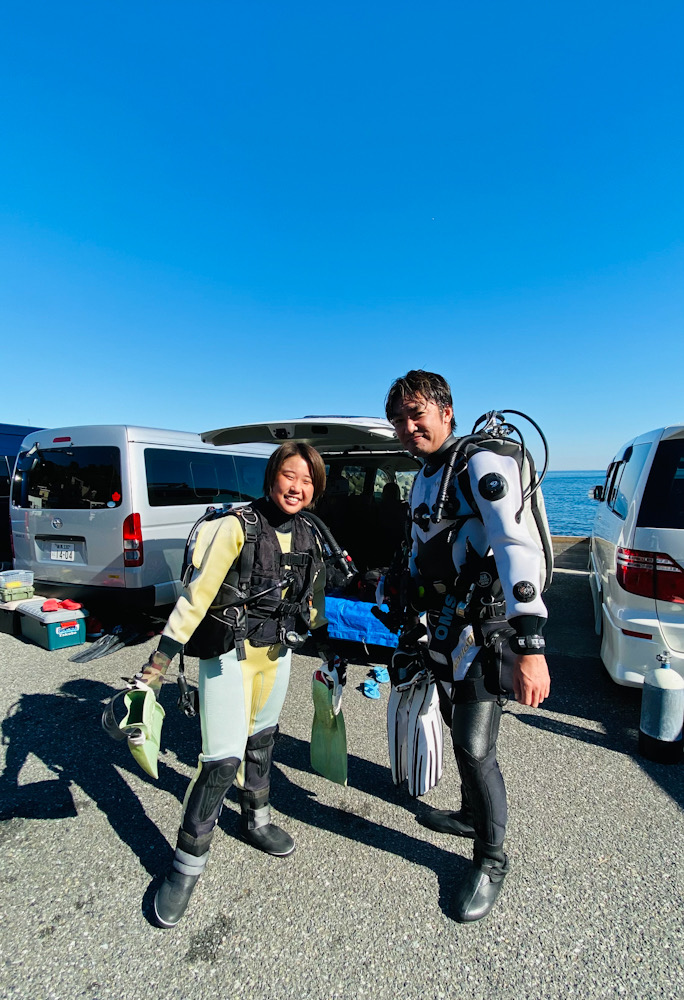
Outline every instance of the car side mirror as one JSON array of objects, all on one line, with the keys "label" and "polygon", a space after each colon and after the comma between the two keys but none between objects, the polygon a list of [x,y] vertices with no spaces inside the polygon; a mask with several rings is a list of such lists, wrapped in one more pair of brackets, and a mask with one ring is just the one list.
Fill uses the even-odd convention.
[{"label": "car side mirror", "polygon": [[603,501],[605,497],[604,496],[604,485],[596,485],[593,489],[593,498],[598,501]]}]

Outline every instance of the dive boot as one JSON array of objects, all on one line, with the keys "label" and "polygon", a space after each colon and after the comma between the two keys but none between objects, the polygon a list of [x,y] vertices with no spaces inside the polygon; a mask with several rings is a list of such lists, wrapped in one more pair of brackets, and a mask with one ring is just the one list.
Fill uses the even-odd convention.
[{"label": "dive boot", "polygon": [[471,839],[475,839],[475,831],[473,827],[471,813],[464,807],[457,811],[428,808],[416,818],[421,825],[440,833],[444,833]]},{"label": "dive boot", "polygon": [[155,896],[154,903],[155,919],[161,928],[172,928],[180,921],[186,909],[195,886],[206,865],[209,851],[198,857],[190,854],[177,847],[174,857],[173,867]]},{"label": "dive boot", "polygon": [[271,855],[281,857],[287,856],[295,850],[294,840],[283,830],[276,825],[270,822],[271,811],[267,796],[265,801],[258,805],[261,796],[241,788],[239,795],[241,809],[240,830],[240,835],[246,842],[260,850]]},{"label": "dive boot", "polygon": [[476,847],[473,865],[457,892],[454,903],[455,919],[459,922],[473,922],[486,917],[492,908],[502,888],[504,879],[509,870],[509,861],[502,848],[490,845],[486,846],[486,853]]}]

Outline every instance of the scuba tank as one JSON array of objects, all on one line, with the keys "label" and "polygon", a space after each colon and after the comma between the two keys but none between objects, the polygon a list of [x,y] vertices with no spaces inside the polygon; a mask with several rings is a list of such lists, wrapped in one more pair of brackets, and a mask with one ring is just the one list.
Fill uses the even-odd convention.
[{"label": "scuba tank", "polygon": [[668,652],[666,651],[656,657],[662,665],[647,672],[644,679],[639,736],[639,752],[649,760],[659,763],[678,763],[683,759],[684,687],[684,679],[670,667]]}]

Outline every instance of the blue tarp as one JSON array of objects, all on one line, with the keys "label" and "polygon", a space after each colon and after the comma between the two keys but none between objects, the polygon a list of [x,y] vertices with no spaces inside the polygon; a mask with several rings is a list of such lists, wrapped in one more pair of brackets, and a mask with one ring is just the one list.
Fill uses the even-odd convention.
[{"label": "blue tarp", "polygon": [[[326,596],[325,603],[326,613],[330,635],[336,638],[365,643],[393,647],[397,646],[397,636],[391,632],[377,619],[371,613],[372,604],[364,602],[335,597]],[[382,610],[388,610],[386,604]]]}]

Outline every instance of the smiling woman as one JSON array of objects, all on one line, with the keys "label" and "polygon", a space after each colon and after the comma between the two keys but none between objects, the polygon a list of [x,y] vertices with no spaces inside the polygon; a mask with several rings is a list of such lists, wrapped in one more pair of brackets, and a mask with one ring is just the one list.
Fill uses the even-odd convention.
[{"label": "smiling woman", "polygon": [[270,497],[277,506],[286,513],[294,514],[307,507],[324,492],[326,481],[325,466],[319,453],[310,446],[290,441],[282,445],[270,458],[265,472],[264,483],[264,494]]},{"label": "smiling woman", "polygon": [[270,456],[264,475],[264,498],[204,521],[196,536],[187,586],[170,615],[157,650],[131,683],[157,693],[173,656],[182,649],[199,657],[199,703],[203,744],[198,769],[185,798],[173,867],[154,899],[156,920],[163,927],[174,927],[183,915],[205,862],[227,789],[237,780],[242,816],[241,835],[247,842],[270,855],[285,856],[295,850],[291,836],[270,822],[269,787],[274,739],[289,680],[291,653],[305,639],[309,630],[317,630],[319,650],[328,641],[324,606],[325,573],[318,536],[300,513],[312,504],[325,489],[325,467],[321,457],[311,445],[287,441]]}]

